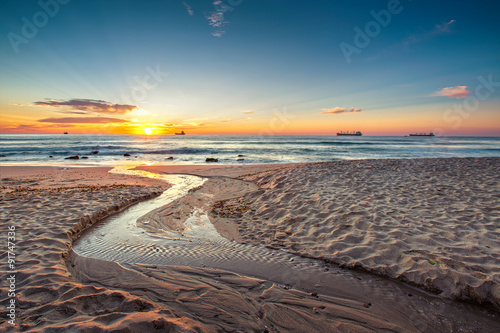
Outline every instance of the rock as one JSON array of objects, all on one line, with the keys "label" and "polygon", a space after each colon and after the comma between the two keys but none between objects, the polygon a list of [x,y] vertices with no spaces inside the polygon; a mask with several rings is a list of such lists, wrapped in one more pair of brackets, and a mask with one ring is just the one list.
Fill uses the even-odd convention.
[{"label": "rock", "polygon": [[245,157],[245,155],[241,155],[241,154],[236,157]]},{"label": "rock", "polygon": [[6,155],[2,154],[1,153],[0,157],[6,157]]},{"label": "rock", "polygon": [[172,157],[168,157],[167,160],[174,160],[174,157],[170,156]]},{"label": "rock", "polygon": [[49,158],[53,158],[52,154],[51,156],[50,154]]},{"label": "rock", "polygon": [[243,158],[239,158],[239,159],[236,160],[238,161],[244,161],[244,159]]},{"label": "rock", "polygon": [[88,159],[90,157],[84,156],[83,155],[82,159]]},{"label": "rock", "polygon": [[76,160],[80,159],[79,156],[71,156],[69,157],[64,158],[67,159],[76,159]]},{"label": "rock", "polygon": [[90,153],[92,154],[99,154],[99,151],[94,151],[92,152]]},{"label": "rock", "polygon": [[127,153],[126,153],[122,156],[128,157],[132,156],[131,155]]},{"label": "rock", "polygon": [[216,158],[206,158],[206,162],[218,162],[218,159]]}]

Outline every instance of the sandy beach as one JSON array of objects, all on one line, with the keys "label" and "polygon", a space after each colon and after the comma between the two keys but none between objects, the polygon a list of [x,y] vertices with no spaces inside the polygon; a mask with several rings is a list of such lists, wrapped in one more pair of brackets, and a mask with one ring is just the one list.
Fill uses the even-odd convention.
[{"label": "sandy beach", "polygon": [[[245,245],[245,253],[226,260],[234,269],[221,269],[195,263],[197,247],[186,257],[194,263],[190,266],[141,263],[120,263],[82,256],[72,250],[72,244],[98,221],[125,209],[133,203],[160,195],[169,185],[157,179],[107,173],[112,168],[0,167],[0,217],[6,238],[8,226],[15,226],[15,261],[16,315],[14,327],[8,323],[8,289],[4,283],[1,290],[0,326],[7,331],[46,332],[154,331],[163,332],[370,332],[374,331],[419,332],[453,331],[494,332],[500,323],[500,233],[499,226],[500,158],[373,160],[289,165],[195,166],[151,166],[137,168],[160,174],[191,174],[206,178],[205,183],[181,198],[148,214],[136,222],[147,234],[166,237],[171,233],[185,233],[185,222],[196,211],[205,212],[217,231],[237,250]],[[273,258],[276,249],[289,261],[294,263],[289,275],[272,272],[240,273],[282,260]],[[150,246],[138,247],[149,258],[169,255]],[[246,256],[255,258],[255,267],[245,264]],[[7,263],[7,253],[2,251],[2,262]],[[336,283],[329,283],[333,271]]]}]

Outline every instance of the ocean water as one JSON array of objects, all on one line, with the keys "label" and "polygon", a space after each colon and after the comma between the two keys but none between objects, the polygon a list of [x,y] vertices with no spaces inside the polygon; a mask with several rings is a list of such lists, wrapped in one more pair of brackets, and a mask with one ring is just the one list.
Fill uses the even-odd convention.
[{"label": "ocean water", "polygon": [[[500,157],[500,137],[419,137],[373,136],[351,137],[323,136],[240,136],[222,135],[148,136],[126,135],[0,135],[0,165],[110,165],[143,164],[205,164],[205,158],[217,158],[220,164],[249,164],[272,163],[309,162],[360,159],[371,159],[461,157]],[[64,158],[75,155],[82,157],[87,155],[88,159],[68,160]],[[125,157],[126,152],[132,156]],[[91,153],[98,150],[98,154]],[[240,158],[245,161],[236,161]]]}]

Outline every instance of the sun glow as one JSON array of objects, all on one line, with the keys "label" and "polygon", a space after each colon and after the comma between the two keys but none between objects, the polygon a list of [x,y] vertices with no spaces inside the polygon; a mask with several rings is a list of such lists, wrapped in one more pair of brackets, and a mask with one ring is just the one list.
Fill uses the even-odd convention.
[{"label": "sun glow", "polygon": [[146,135],[153,135],[155,132],[155,128],[143,128],[142,132],[143,131]]}]

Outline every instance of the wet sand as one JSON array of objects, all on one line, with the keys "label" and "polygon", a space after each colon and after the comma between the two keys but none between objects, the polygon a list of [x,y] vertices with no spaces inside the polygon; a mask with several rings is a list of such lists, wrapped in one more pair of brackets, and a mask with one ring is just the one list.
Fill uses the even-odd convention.
[{"label": "wet sand", "polygon": [[[499,321],[498,316],[476,307],[465,304],[450,304],[448,300],[397,284],[375,291],[393,298],[393,308],[428,303],[428,313],[409,312],[387,321],[386,312],[392,305],[375,299],[347,299],[299,285],[296,278],[284,276],[291,283],[283,284],[256,277],[250,277],[220,269],[139,263],[117,263],[79,256],[70,250],[71,239],[76,239],[85,227],[103,217],[121,209],[132,201],[155,195],[166,186],[156,180],[106,174],[106,169],[31,169],[16,177],[17,170],[1,167],[2,191],[1,219],[3,225],[16,224],[18,231],[18,270],[19,310],[17,331],[111,330],[128,327],[133,331],[232,331],[376,331],[380,330],[416,332],[420,331],[453,330],[493,332]],[[213,211],[209,217],[221,234],[232,240],[280,248],[305,256],[323,258],[335,262],[320,234],[336,235],[327,231],[317,232],[316,222],[321,218],[335,224],[320,213],[310,200],[312,188],[323,186],[321,195],[326,195],[330,179],[327,170],[337,170],[337,179],[362,179],[363,172],[368,175],[367,164],[376,169],[378,162],[352,162],[342,163],[327,165],[269,166],[207,167],[193,166],[184,173],[208,175],[212,181],[169,207],[165,207],[154,225],[150,222],[147,232],[153,233],[160,228],[180,231],[178,226],[165,219],[169,210],[177,209],[178,217],[188,216],[197,205]],[[460,167],[478,169],[469,184],[459,183],[460,191],[467,193],[467,186],[492,187],[498,191],[498,180],[490,170],[498,167],[498,160],[459,160]],[[307,229],[304,236],[299,232],[288,234],[282,226],[285,220],[288,226],[295,224],[279,216],[284,210],[293,215],[300,212],[313,220],[296,220],[295,226]],[[484,196],[473,197],[472,202],[491,206],[487,217],[498,224],[498,207],[484,199],[493,194],[484,189]],[[225,176],[235,177],[244,174],[246,190],[242,197],[232,198],[238,192]],[[352,275],[360,282],[358,288],[370,290],[378,278],[366,275]],[[498,252],[498,231],[489,230],[490,242],[487,248]],[[404,168],[409,177],[401,178],[386,175],[384,179],[407,180],[422,166],[417,163],[415,168]],[[287,202],[280,190],[291,192],[303,202]],[[443,174],[448,178],[450,170],[456,170],[456,165],[446,167],[447,161],[439,161]],[[432,253],[436,249],[417,237],[414,242],[409,244],[421,243],[421,247]],[[179,166],[175,170],[159,167],[142,167],[156,171],[180,173]],[[321,269],[339,269],[339,275],[350,273],[332,265],[322,264]],[[382,169],[386,173],[397,172],[389,160]],[[351,206],[344,207],[357,213],[357,206],[351,207],[359,199],[353,194]],[[376,254],[380,243],[368,243]],[[404,299],[397,298],[395,289],[403,290]],[[328,197],[330,201],[345,205],[339,198]],[[3,286],[1,303],[7,302]],[[278,215],[271,217],[271,204]],[[361,186],[357,191],[364,195],[367,191]],[[458,209],[457,217],[468,215]],[[5,306],[1,312],[2,320],[6,317]],[[337,215],[335,207],[325,207]],[[454,223],[452,229],[460,229],[460,224]],[[461,247],[461,240],[457,238],[455,246]],[[359,240],[352,240],[353,246],[359,246]],[[317,249],[310,242],[317,239]],[[205,199],[215,192],[212,201]],[[154,249],[143,252],[150,256]],[[447,183],[442,175],[439,182]],[[31,187],[27,191],[18,186]],[[262,173],[266,168],[275,170]],[[310,211],[300,211],[309,206]],[[44,190],[32,191],[36,187]]]}]

